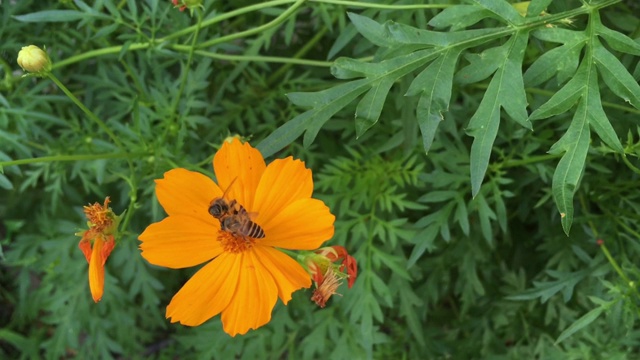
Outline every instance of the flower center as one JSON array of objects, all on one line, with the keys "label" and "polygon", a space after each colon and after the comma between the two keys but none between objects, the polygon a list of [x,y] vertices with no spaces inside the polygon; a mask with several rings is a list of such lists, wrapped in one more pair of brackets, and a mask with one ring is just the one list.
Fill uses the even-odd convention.
[{"label": "flower center", "polygon": [[254,238],[243,236],[238,236],[228,231],[224,230],[219,230],[217,240],[220,242],[225,252],[238,253],[248,250],[254,246],[255,240]]}]

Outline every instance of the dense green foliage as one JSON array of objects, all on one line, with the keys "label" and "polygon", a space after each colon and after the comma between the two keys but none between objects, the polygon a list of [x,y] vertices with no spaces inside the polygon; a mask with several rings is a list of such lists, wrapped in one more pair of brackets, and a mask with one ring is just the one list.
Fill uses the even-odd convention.
[{"label": "dense green foliage", "polygon": [[[452,358],[630,359],[640,357],[639,305],[640,253],[640,85],[640,21],[635,0],[531,1],[528,7],[503,0],[440,1],[378,0],[359,2],[337,0],[203,1],[203,10],[179,12],[169,0],[23,1],[0,1],[0,313],[0,358],[182,358],[186,353],[203,358],[383,359]],[[269,160],[294,155],[314,170],[315,196],[325,201],[336,216],[336,234],[328,244],[342,244],[357,258],[360,273],[352,290],[343,285],[323,310],[311,302],[309,290],[297,291],[288,306],[277,304],[270,324],[233,339],[222,331],[219,316],[194,329],[170,323],[163,315],[172,296],[197,269],[172,270],[151,266],[140,256],[137,237],[149,224],[166,216],[155,198],[153,182],[169,169],[183,167],[212,175],[211,158],[224,139],[236,133],[250,140]],[[86,225],[82,205],[101,201],[109,195],[116,213],[127,211],[118,245],[107,262],[105,297],[95,305],[88,290],[87,266],[74,233]],[[31,44],[46,47],[53,62],[53,73],[97,118],[88,117],[50,78],[23,77],[15,61],[19,48]]]}]

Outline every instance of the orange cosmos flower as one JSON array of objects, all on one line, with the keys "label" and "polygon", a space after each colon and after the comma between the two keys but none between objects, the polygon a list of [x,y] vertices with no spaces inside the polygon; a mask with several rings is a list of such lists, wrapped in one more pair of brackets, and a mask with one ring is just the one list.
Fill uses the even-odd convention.
[{"label": "orange cosmos flower", "polygon": [[89,283],[91,292],[93,299],[96,303],[100,301],[103,295],[104,281],[104,266],[108,257],[115,246],[115,236],[122,216],[116,216],[108,205],[110,201],[109,197],[106,197],[103,206],[96,202],[92,205],[84,206],[84,212],[88,220],[87,225],[89,229],[75,234],[82,237],[79,243],[79,247],[82,251],[89,265]]},{"label": "orange cosmos flower", "polygon": [[296,250],[314,250],[333,236],[335,218],[323,202],[312,198],[313,184],[311,171],[300,161],[290,157],[273,161],[267,166],[258,150],[236,138],[224,143],[213,159],[213,165],[218,183],[199,173],[180,168],[166,172],[163,179],[156,180],[156,196],[168,215],[164,220],[150,225],[140,236],[142,256],[153,264],[171,268],[185,268],[207,262],[182,288],[173,298],[167,308],[166,315],[171,321],[196,327],[220,312],[224,331],[233,336],[255,329],[269,322],[272,310],[278,297],[287,305],[293,291],[311,286],[310,276],[300,264],[276,248]]}]

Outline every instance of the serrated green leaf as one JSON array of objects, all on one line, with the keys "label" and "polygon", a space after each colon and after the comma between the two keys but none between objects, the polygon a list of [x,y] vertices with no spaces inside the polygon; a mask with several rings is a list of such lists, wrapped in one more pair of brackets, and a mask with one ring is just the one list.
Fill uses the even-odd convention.
[{"label": "serrated green leaf", "polygon": [[545,303],[550,298],[562,290],[563,300],[566,304],[571,298],[576,284],[588,276],[593,271],[590,268],[570,273],[566,273],[557,271],[548,271],[550,275],[559,280],[543,282],[538,282],[534,281],[534,288],[530,289],[518,294],[507,296],[506,299],[511,300],[530,300],[540,298],[541,303]]},{"label": "serrated green leaf", "polygon": [[456,199],[456,209],[454,215],[454,220],[459,224],[461,229],[465,235],[469,235],[470,231],[470,226],[468,216],[468,212],[467,207],[463,199],[459,195]]},{"label": "serrated green leaf", "polygon": [[13,16],[16,20],[24,22],[69,22],[79,20],[87,16],[87,14],[83,12],[74,10],[47,10],[23,15],[17,15]]},{"label": "serrated green leaf", "polygon": [[451,31],[456,31],[472,25],[488,17],[492,17],[492,13],[480,6],[472,5],[458,5],[456,6],[448,7],[434,17],[429,21],[429,25],[437,29],[451,27]]},{"label": "serrated green leaf", "polygon": [[381,68],[379,63],[372,63],[364,62],[354,59],[342,57],[335,60],[331,67],[331,72],[333,76],[339,79],[351,79],[370,76],[378,76],[384,73],[385,69]]},{"label": "serrated green leaf", "polygon": [[386,253],[382,251],[375,251],[374,256],[378,258],[388,268],[396,275],[406,280],[411,280],[411,276],[409,274],[399,263],[399,261],[403,260],[390,254]]},{"label": "serrated green leaf", "polygon": [[0,188],[2,188],[6,190],[13,190],[13,185],[5,175],[0,173]]},{"label": "serrated green leaf", "polygon": [[386,77],[373,84],[372,88],[364,96],[359,103],[356,109],[355,126],[357,139],[361,136],[371,127],[377,122],[380,116],[387,96],[395,80],[394,78]]},{"label": "serrated green leaf", "polygon": [[510,45],[506,43],[503,45],[485,50],[480,54],[468,54],[463,57],[470,62],[469,64],[456,73],[455,79],[458,83],[465,84],[473,83],[481,81],[485,79],[495,72],[506,57]]},{"label": "serrated green leaf", "polygon": [[434,242],[439,233],[439,223],[433,223],[418,233],[415,238],[416,245],[415,245],[407,262],[406,268],[408,269],[414,266],[424,253],[426,251],[432,251],[435,249]]},{"label": "serrated green leaf", "polygon": [[[390,87],[397,79],[407,74],[431,60],[438,55],[431,49],[427,49],[374,64],[376,69],[369,68],[367,78],[346,83],[330,89],[307,96],[301,93],[296,93],[288,97],[299,106],[314,106],[313,114],[303,140],[304,146],[309,146],[313,141],[319,130],[329,118],[369,88],[375,91],[369,93],[358,106],[357,115],[366,120],[356,124],[356,129],[361,134],[377,121]],[[346,93],[343,89],[332,91],[341,86],[354,89]],[[351,64],[354,62],[345,62],[342,64]],[[352,74],[356,70],[350,70]]]},{"label": "serrated green leaf", "polygon": [[562,226],[564,231],[568,236],[573,220],[574,209],[573,204],[573,197],[583,171],[589,146],[590,136],[586,100],[582,99],[579,103],[571,123],[567,131],[558,142],[553,145],[549,152],[555,154],[566,151],[559,162],[555,170],[552,182],[552,191],[554,199],[560,213]]},{"label": "serrated green leaf", "polygon": [[329,60],[336,56],[336,54],[352,41],[358,33],[357,29],[351,24],[345,28],[338,36],[329,51],[327,55],[327,60]]},{"label": "serrated green leaf", "polygon": [[539,39],[548,42],[563,43],[574,43],[582,41],[586,41],[588,38],[584,31],[569,30],[561,28],[548,28],[544,28],[538,29],[532,32],[531,35]]},{"label": "serrated green leaf", "polygon": [[113,24],[106,26],[100,28],[92,37],[92,39],[97,39],[102,38],[112,33],[119,28],[120,24],[118,23],[113,23]]},{"label": "serrated green leaf", "polygon": [[596,33],[604,39],[610,47],[617,51],[634,55],[640,56],[640,44],[635,41],[627,36],[619,32],[610,29],[599,23],[596,27]]},{"label": "serrated green leaf", "polygon": [[417,108],[417,119],[422,136],[424,151],[428,152],[433,142],[437,128],[440,123],[444,118],[442,114],[448,110],[451,96],[454,71],[460,51],[455,49],[451,49],[435,60],[428,66],[414,79],[405,95],[409,96],[421,93]]},{"label": "serrated green leaf", "polygon": [[586,94],[585,98],[589,125],[593,128],[598,135],[605,143],[609,147],[619,153],[625,153],[621,143],[602,106],[601,98],[598,83],[598,77],[594,67],[592,65],[588,86],[585,90]]},{"label": "serrated green leaf", "polygon": [[510,117],[524,127],[528,129],[532,129],[531,125],[528,120],[527,105],[527,101],[522,72],[522,63],[528,40],[528,32],[519,32],[512,37],[513,42],[512,46],[509,50],[507,58],[502,70],[503,72],[499,96],[501,104]]},{"label": "serrated green leaf", "polygon": [[584,40],[576,42],[571,42],[555,48],[544,53],[528,68],[524,75],[524,81],[527,86],[536,86],[550,79],[553,75],[557,74],[558,84],[563,83],[574,74],[578,66],[580,53],[585,44]]},{"label": "serrated green leaf", "polygon": [[368,40],[374,44],[381,47],[393,47],[399,45],[390,36],[385,26],[368,17],[349,12],[348,11],[347,15],[360,34],[364,36]]},{"label": "serrated green leaf", "polygon": [[294,118],[278,128],[261,141],[256,147],[265,158],[271,156],[293,142],[304,132],[313,113],[308,111],[295,117]]},{"label": "serrated green leaf", "polygon": [[494,181],[494,187],[493,191],[494,197],[493,197],[495,205],[496,214],[496,218],[501,229],[505,234],[507,231],[507,213],[506,206],[499,188],[498,185]]},{"label": "serrated green leaf", "polygon": [[585,85],[588,81],[588,75],[587,62],[583,61],[573,78],[558,91],[545,103],[530,114],[529,120],[533,120],[547,118],[565,112],[574,105],[579,98],[583,95]]},{"label": "serrated green leaf", "polygon": [[418,200],[419,202],[432,203],[436,203],[441,202],[448,201],[458,196],[458,192],[451,190],[435,190],[428,193],[422,196]]},{"label": "serrated green leaf", "polygon": [[597,307],[581,317],[577,320],[560,334],[554,345],[556,345],[571,336],[575,333],[587,326],[595,320],[601,315],[604,310],[604,307]]},{"label": "serrated green leaf", "polygon": [[314,109],[319,107],[328,105],[340,98],[346,93],[366,89],[366,79],[361,79],[359,80],[343,83],[328,89],[316,92],[295,92],[286,94],[287,98],[295,105],[305,108],[312,108]]},{"label": "serrated green leaf", "polygon": [[[127,0],[127,3],[129,10],[131,13],[133,19],[137,19],[138,17],[138,12],[137,5],[135,0]],[[108,4],[111,2],[105,2]]]},{"label": "serrated green leaf", "polygon": [[[118,8],[116,4],[115,4],[111,1],[105,1],[103,4],[109,13],[112,17],[120,19],[122,17],[122,13]],[[127,0],[129,7],[131,6],[131,3],[135,4],[135,0]],[[137,14],[134,18],[134,19],[137,18]]]},{"label": "serrated green leaf", "polygon": [[470,162],[471,172],[472,196],[475,197],[479,192],[488,165],[492,147],[496,137],[500,122],[500,111],[501,105],[511,117],[526,128],[531,129],[531,126],[527,119],[526,104],[526,97],[522,77],[521,69],[522,60],[528,37],[526,32],[515,34],[507,43],[507,52],[505,58],[497,65],[501,68],[493,77],[476,112],[470,121],[467,131],[474,139],[471,150]]},{"label": "serrated green leaf", "polygon": [[494,247],[493,230],[491,224],[491,219],[496,219],[496,216],[492,209],[489,206],[483,194],[480,193],[472,200],[477,203],[478,217],[480,218],[480,222],[481,232],[487,243],[490,247]]},{"label": "serrated green leaf", "polygon": [[341,97],[330,103],[308,111],[312,113],[309,119],[309,123],[306,129],[303,139],[303,144],[305,147],[309,147],[315,138],[322,126],[334,115],[344,107],[346,106],[367,90],[367,87],[363,86],[359,86],[354,90],[345,94]]},{"label": "serrated green leaf", "polygon": [[492,147],[496,137],[500,122],[500,108],[498,100],[499,89],[497,84],[499,81],[499,77],[494,77],[491,82],[477,110],[471,120],[467,129],[467,133],[474,138],[471,149],[470,160],[470,170],[472,190],[472,196],[474,197],[478,194],[488,166]]},{"label": "serrated green leaf", "polygon": [[602,75],[602,78],[607,85],[614,93],[625,101],[631,103],[635,108],[640,109],[640,86],[620,61],[602,46],[598,41],[593,41],[593,57],[596,62],[598,69]]},{"label": "serrated green leaf", "polygon": [[540,14],[544,11],[545,11],[548,6],[552,1],[553,0],[532,0],[529,5],[527,11],[527,17],[533,17],[540,16]]},{"label": "serrated green leaf", "polygon": [[387,21],[384,25],[387,29],[388,34],[399,44],[406,45],[419,45],[439,47],[451,46],[463,42],[465,43],[465,48],[473,46],[478,43],[486,42],[492,35],[497,36],[503,36],[502,29],[498,28],[477,29],[461,31],[445,32],[438,32],[421,29],[391,21]]},{"label": "serrated green leaf", "polygon": [[[323,91],[312,93],[292,93],[287,95],[294,104],[305,107],[312,107],[314,108],[296,117],[295,122],[282,131],[277,130],[264,140],[269,142],[265,145],[260,144],[268,152],[281,148],[287,145],[286,141],[292,141],[300,135],[300,130],[306,126],[306,130],[303,141],[304,146],[309,146],[313,141],[322,126],[336,113],[351,102],[368,89],[367,79],[361,79],[339,85]],[[290,124],[293,120],[286,124]]]},{"label": "serrated green leaf", "polygon": [[474,0],[474,2],[483,7],[489,11],[493,13],[499,18],[505,20],[513,25],[518,25],[523,23],[524,19],[511,4],[503,0]]}]

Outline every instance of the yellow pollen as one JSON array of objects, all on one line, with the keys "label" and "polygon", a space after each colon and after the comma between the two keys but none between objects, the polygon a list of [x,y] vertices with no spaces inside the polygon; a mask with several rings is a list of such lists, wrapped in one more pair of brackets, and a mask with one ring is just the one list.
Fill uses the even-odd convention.
[{"label": "yellow pollen", "polygon": [[218,236],[217,240],[220,241],[224,251],[234,253],[239,253],[248,250],[254,246],[255,239],[248,237],[240,237],[233,234],[225,230],[221,230],[218,232]]},{"label": "yellow pollen", "polygon": [[105,200],[104,205],[100,205],[99,203],[95,203],[91,205],[84,206],[84,211],[86,216],[88,220],[92,225],[91,227],[98,232],[102,232],[113,224],[113,220],[110,214],[110,210],[108,206],[110,201],[108,196]]}]

